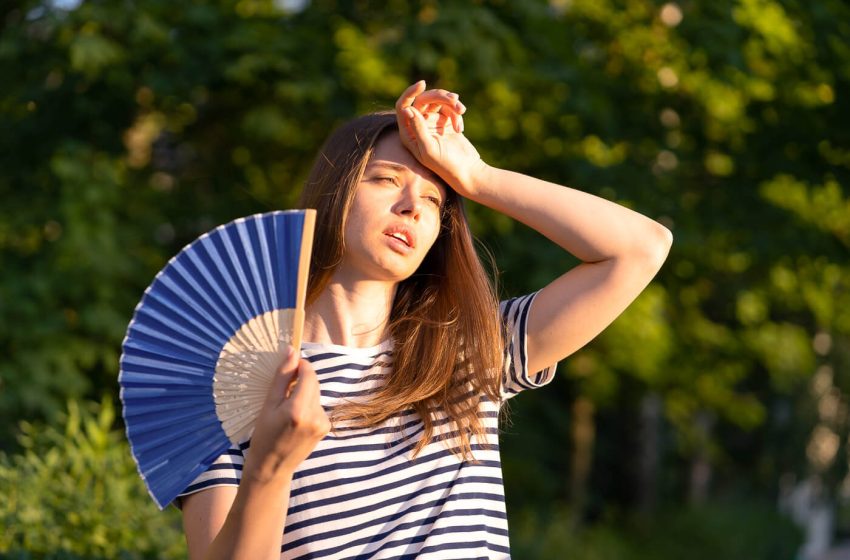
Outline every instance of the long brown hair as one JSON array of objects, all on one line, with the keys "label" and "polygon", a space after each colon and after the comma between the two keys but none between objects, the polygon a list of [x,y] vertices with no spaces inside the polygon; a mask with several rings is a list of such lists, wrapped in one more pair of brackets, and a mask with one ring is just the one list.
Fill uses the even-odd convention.
[{"label": "long brown hair", "polygon": [[[451,449],[464,458],[471,458],[471,436],[484,436],[478,415],[480,398],[498,401],[503,350],[495,290],[475,250],[461,198],[446,185],[447,194],[438,238],[416,272],[398,285],[390,314],[389,331],[393,341],[393,364],[387,381],[364,402],[348,402],[332,411],[332,420],[352,420],[364,426],[374,426],[397,414],[413,408],[423,420],[424,432],[413,453],[414,457],[434,438],[435,412],[443,409],[451,424]],[[395,113],[383,112],[359,117],[338,128],[327,140],[317,156],[300,199],[299,207],[317,209],[316,228],[307,293],[307,306],[311,304],[328,284],[343,255],[344,245],[343,228],[358,184],[379,139],[397,129]]]}]

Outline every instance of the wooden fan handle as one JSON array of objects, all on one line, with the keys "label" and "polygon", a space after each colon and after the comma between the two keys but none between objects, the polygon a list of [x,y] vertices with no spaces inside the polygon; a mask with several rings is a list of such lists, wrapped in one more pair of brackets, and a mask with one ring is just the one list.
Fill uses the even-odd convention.
[{"label": "wooden fan handle", "polygon": [[292,345],[296,352],[300,354],[305,314],[305,303],[309,269],[314,235],[316,213],[316,209],[304,209],[304,221],[299,258],[293,328]]}]

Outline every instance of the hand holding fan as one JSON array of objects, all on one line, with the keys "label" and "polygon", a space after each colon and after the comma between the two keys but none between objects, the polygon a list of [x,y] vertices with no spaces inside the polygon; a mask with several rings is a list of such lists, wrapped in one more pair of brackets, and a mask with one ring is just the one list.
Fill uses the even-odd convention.
[{"label": "hand holding fan", "polygon": [[127,434],[139,471],[156,503],[162,509],[222,453],[250,435],[277,366],[283,361],[287,344],[300,349],[307,278],[315,218],[315,210],[295,210],[253,215],[221,226],[190,243],[159,272],[137,306],[122,346],[119,381]]}]

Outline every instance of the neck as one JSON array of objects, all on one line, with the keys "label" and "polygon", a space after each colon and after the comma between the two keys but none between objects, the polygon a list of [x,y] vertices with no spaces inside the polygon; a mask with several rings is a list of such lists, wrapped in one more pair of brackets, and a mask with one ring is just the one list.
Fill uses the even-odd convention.
[{"label": "neck", "polygon": [[369,347],[378,345],[387,338],[390,312],[396,289],[396,283],[381,281],[365,281],[343,282],[333,278],[329,284],[306,310],[304,330],[304,340],[312,342],[357,347]]}]

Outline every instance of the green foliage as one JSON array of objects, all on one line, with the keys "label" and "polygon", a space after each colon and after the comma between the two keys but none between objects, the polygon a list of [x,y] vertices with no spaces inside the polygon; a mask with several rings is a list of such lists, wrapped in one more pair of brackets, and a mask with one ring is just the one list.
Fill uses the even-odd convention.
[{"label": "green foliage", "polygon": [[[843,123],[850,122],[850,6],[842,0],[799,2],[768,0],[657,2],[653,0],[392,1],[370,10],[367,3],[320,0],[300,4],[266,0],[118,3],[83,1],[73,10],[52,2],[25,0],[0,10],[0,266],[0,447],[11,448],[18,419],[57,419],[67,399],[91,398],[116,387],[120,344],[136,301],[166,260],[200,233],[238,216],[291,205],[322,140],[331,128],[357,113],[390,107],[402,86],[419,78],[463,94],[467,132],[487,162],[589,191],[655,218],[674,230],[675,246],[659,277],[623,316],[594,342],[564,362],[558,386],[523,397],[517,408],[540,414],[533,445],[504,460],[514,474],[531,472],[518,464],[534,456],[540,475],[517,475],[516,485],[548,495],[565,493],[570,484],[569,409],[577,398],[593,401],[596,416],[595,465],[629,465],[640,439],[620,427],[635,425],[644,397],[657,395],[664,406],[657,457],[662,500],[683,500],[691,458],[707,455],[720,482],[772,497],[780,474],[813,468],[805,452],[816,427],[846,441],[850,431],[850,257],[850,138]],[[576,264],[576,260],[522,225],[475,205],[470,210],[472,226],[498,257],[506,295],[535,290]],[[589,502],[634,507],[630,484],[606,485],[594,479]],[[835,484],[847,473],[844,450],[837,450],[814,469]]]},{"label": "green foliage", "polygon": [[180,558],[186,555],[179,515],[175,510],[160,512],[148,495],[138,474],[123,433],[114,429],[115,412],[110,400],[105,397],[99,404],[69,401],[64,426],[58,427],[21,423],[19,441],[23,452],[14,456],[0,455],[0,554],[16,558]]},{"label": "green foliage", "polygon": [[713,504],[681,511],[662,513],[649,519],[637,517],[604,521],[590,528],[577,528],[574,517],[568,509],[556,509],[544,515],[539,512],[527,510],[514,516],[511,521],[512,543],[512,554],[517,557],[543,560],[568,558],[576,560],[677,560],[683,558],[699,560],[793,560],[802,541],[802,533],[791,521],[775,512],[771,507],[750,503]]}]

